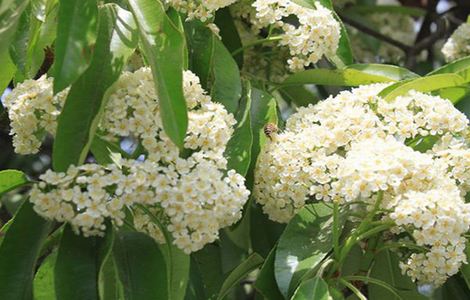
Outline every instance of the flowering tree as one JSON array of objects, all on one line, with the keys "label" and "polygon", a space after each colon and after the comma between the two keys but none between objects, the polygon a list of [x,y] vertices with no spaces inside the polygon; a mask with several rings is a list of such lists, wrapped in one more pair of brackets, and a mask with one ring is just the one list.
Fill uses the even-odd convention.
[{"label": "flowering tree", "polygon": [[2,93],[0,175],[0,299],[296,299],[468,299],[470,295],[469,239],[470,219],[470,24],[466,21],[470,8],[466,1],[320,0],[120,0],[7,0],[0,2],[0,89]]}]

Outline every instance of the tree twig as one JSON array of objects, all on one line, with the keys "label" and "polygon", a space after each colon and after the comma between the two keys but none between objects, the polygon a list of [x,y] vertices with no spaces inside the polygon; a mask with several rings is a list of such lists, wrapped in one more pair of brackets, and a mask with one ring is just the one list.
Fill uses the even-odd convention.
[{"label": "tree twig", "polygon": [[403,50],[404,52],[408,52],[409,51],[411,47],[401,42],[391,38],[365,25],[338,12],[337,12],[340,17],[344,22],[345,23],[361,31],[378,39],[388,43]]}]

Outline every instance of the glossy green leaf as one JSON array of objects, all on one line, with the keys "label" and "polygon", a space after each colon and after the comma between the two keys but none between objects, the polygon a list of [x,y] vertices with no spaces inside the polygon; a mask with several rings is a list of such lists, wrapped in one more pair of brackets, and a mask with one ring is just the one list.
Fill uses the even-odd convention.
[{"label": "glossy green leaf", "polygon": [[[85,71],[91,62],[94,45],[96,36],[95,32],[97,28],[98,16],[97,0],[68,0],[66,1],[60,1],[58,16],[57,38],[55,44],[55,60],[53,69],[54,83],[54,93],[57,93],[75,82]],[[103,64],[107,61],[103,59]],[[98,38],[103,40],[103,37]]]},{"label": "glossy green leaf", "polygon": [[442,98],[450,100],[454,105],[455,105],[464,100],[468,101],[468,99],[470,95],[470,88],[467,84],[463,86],[453,87],[448,88],[444,88],[438,91],[437,92],[437,96],[438,95]]},{"label": "glossy green leaf", "polygon": [[251,160],[251,151],[253,140],[251,125],[251,120],[250,116],[252,99],[251,101],[251,85],[247,81],[245,89],[244,96],[242,100],[242,104],[237,114],[237,124],[234,132],[226,147],[224,155],[227,159],[227,169],[229,170],[233,169],[244,177],[247,173]]},{"label": "glossy green leaf", "polygon": [[29,181],[24,173],[20,171],[16,170],[4,170],[0,171],[0,195],[17,188],[26,184],[30,182]]},{"label": "glossy green leaf", "polygon": [[430,92],[445,88],[459,86],[465,83],[463,78],[461,76],[454,74],[435,74],[437,75],[432,75],[402,82],[399,82],[388,87],[383,90],[378,95],[382,97],[387,101],[391,101],[397,97],[407,94],[411,90],[415,90],[421,92]]},{"label": "glossy green leaf", "polygon": [[[222,42],[230,53],[232,53],[242,47],[242,42],[237,29],[229,7],[224,7],[224,8],[217,10],[214,22],[220,30],[219,34],[221,38]],[[235,61],[236,61],[239,68],[241,68],[243,64],[243,51],[234,56]]]},{"label": "glossy green leaf", "polygon": [[274,274],[274,261],[276,248],[273,248],[265,260],[263,265],[259,273],[255,282],[254,286],[257,291],[262,294],[264,298],[272,300],[280,300],[284,299],[277,286],[276,280]]},{"label": "glossy green leaf", "polygon": [[71,88],[58,121],[58,127],[53,149],[53,165],[55,170],[64,171],[70,164],[79,165],[85,160],[103,109],[106,103],[106,91],[119,77],[129,56],[133,53],[137,43],[136,27],[131,13],[114,4],[106,4],[100,8],[100,26],[96,46],[90,66],[78,79]]},{"label": "glossy green leaf", "polygon": [[55,291],[58,299],[67,299],[71,300],[78,299],[89,299],[87,300],[99,299],[99,293],[98,278],[101,267],[111,251],[114,241],[114,232],[111,224],[107,224],[107,229],[104,237],[86,237],[76,234],[68,224],[65,228],[59,246],[54,275]]},{"label": "glossy green leaf", "polygon": [[465,82],[470,82],[470,57],[465,57],[454,61],[439,68],[427,74],[428,76],[431,75],[441,74],[452,73],[458,74],[464,78]]},{"label": "glossy green leaf", "polygon": [[154,240],[145,234],[138,232],[128,232],[124,231],[117,234],[115,243],[114,252],[116,263],[122,283],[123,283],[125,299],[132,300],[172,299],[168,297],[167,274],[165,259],[163,254]]},{"label": "glossy green leaf", "polygon": [[346,68],[344,69],[338,69],[334,70],[326,69],[312,69],[298,72],[287,77],[281,85],[281,87],[286,86],[309,84],[325,85],[330,86],[357,86],[367,84],[393,82],[397,80],[387,77],[381,74],[377,75],[373,73],[366,73],[367,70],[359,71],[361,70]]},{"label": "glossy green leaf", "polygon": [[105,261],[102,266],[99,275],[99,296],[100,300],[109,300],[124,299],[124,293],[122,284],[119,278],[117,267],[115,261],[114,256],[111,252]]},{"label": "glossy green leaf", "polygon": [[318,277],[315,277],[302,282],[293,295],[292,300],[309,300],[313,299],[318,300],[329,300],[330,296],[328,286],[324,280]]},{"label": "glossy green leaf", "polygon": [[332,247],[332,234],[331,230],[332,226],[332,209],[324,204],[320,203],[305,206],[289,223],[281,236],[277,247],[275,261],[275,275],[280,291],[286,298],[293,293],[297,287],[303,275],[308,271],[315,268],[326,256]]},{"label": "glossy green leaf", "polygon": [[[16,67],[12,61],[9,54],[3,55],[0,54],[0,65],[2,66],[2,70],[0,73],[0,94],[4,94],[3,93],[8,86],[14,75],[16,71]],[[0,108],[0,113],[2,110],[2,108]],[[2,105],[0,102],[0,106]]]},{"label": "glossy green leaf", "polygon": [[56,36],[57,14],[58,8],[57,1],[53,0],[34,0],[26,9],[20,18],[14,38],[10,47],[10,55],[16,66],[18,71],[15,77],[16,81],[21,81],[35,77],[44,60],[45,54],[45,48],[52,45]]},{"label": "glossy green leaf", "polygon": [[[387,283],[397,290],[398,295],[403,299],[410,300],[423,300],[427,298],[418,293],[415,285],[408,276],[402,275],[399,267],[397,255],[387,250],[384,250],[375,257],[375,261],[370,274],[370,277],[378,279]],[[377,284],[368,284],[368,294],[371,299],[394,300],[399,300],[400,298],[395,296],[391,291]]]},{"label": "glossy green leaf", "polygon": [[143,47],[142,49],[151,67],[159,100],[162,121],[165,132],[174,143],[181,149],[183,148],[188,122],[186,104],[183,92],[183,85],[182,81],[184,62],[185,46],[185,41],[183,33],[172,22],[165,13],[164,7],[160,1],[152,0],[128,0],[129,7],[132,11],[137,22]]},{"label": "glossy green leaf", "polygon": [[346,66],[352,64],[354,61],[352,49],[348,34],[348,32],[345,26],[342,22],[338,15],[333,11],[333,14],[335,18],[340,24],[340,32],[341,34],[339,42],[337,51],[336,52],[336,57],[340,59],[341,60],[341,64],[335,62],[335,59],[332,59],[333,63],[338,67]]},{"label": "glossy green leaf", "polygon": [[200,275],[200,279],[203,285],[203,289],[206,295],[206,299],[215,299],[224,281],[224,274],[222,268],[221,254],[221,250],[219,246],[215,244],[209,244],[202,249],[196,252],[191,255],[192,259],[191,263],[194,263]]},{"label": "glossy green leaf", "polygon": [[0,61],[7,61],[9,58],[9,52],[8,50],[11,44],[11,42],[16,32],[17,25],[20,18],[27,6],[29,2],[28,0],[11,0],[4,6],[3,1],[0,5],[3,7],[0,11],[0,42]]},{"label": "glossy green leaf", "polygon": [[54,270],[57,257],[57,251],[54,251],[43,261],[36,274],[34,278],[33,287],[34,285],[34,300],[51,300],[56,299],[55,291],[54,274]]},{"label": "glossy green leaf", "polygon": [[253,253],[244,261],[231,272],[227,277],[222,285],[217,298],[219,300],[224,298],[228,294],[230,290],[250,273],[257,268],[263,263],[263,259],[258,253]]},{"label": "glossy green leaf", "polygon": [[50,228],[50,223],[36,214],[33,209],[32,205],[29,201],[25,201],[14,217],[14,221],[10,225],[0,246],[0,294],[2,299],[28,300],[33,299],[33,281],[36,264],[41,246],[46,238]]},{"label": "glossy green leaf", "polygon": [[315,92],[305,86],[299,85],[301,86],[286,86],[279,90],[284,100],[288,102],[288,103],[292,103],[299,107],[306,106],[310,104],[315,104],[320,100]]},{"label": "glossy green leaf", "polygon": [[189,276],[190,266],[190,257],[174,245],[171,235],[168,231],[165,226],[163,226],[157,216],[151,213],[147,207],[141,205],[139,206],[161,230],[165,239],[165,243],[160,248],[164,256],[167,268],[168,290],[170,300],[179,300],[184,298]]},{"label": "glossy green leaf", "polygon": [[211,89],[212,100],[223,104],[229,113],[234,113],[237,111],[239,104],[238,102],[241,96],[242,90],[240,75],[240,72],[236,63],[230,53],[219,39],[214,39],[214,51],[212,73],[212,79],[213,81]]},{"label": "glossy green leaf", "polygon": [[369,64],[353,64],[348,66],[347,69],[352,69],[360,71],[370,75],[382,76],[390,79],[395,81],[399,81],[408,79],[412,79],[420,77],[419,75],[405,68],[393,65],[383,64],[377,64],[371,63]]},{"label": "glossy green leaf", "polygon": [[200,77],[204,87],[211,90],[212,100],[223,104],[228,112],[236,114],[238,108],[242,90],[240,72],[236,63],[230,53],[218,37],[216,37],[210,29],[199,21],[194,21],[186,26],[190,51],[190,61],[191,69]]}]

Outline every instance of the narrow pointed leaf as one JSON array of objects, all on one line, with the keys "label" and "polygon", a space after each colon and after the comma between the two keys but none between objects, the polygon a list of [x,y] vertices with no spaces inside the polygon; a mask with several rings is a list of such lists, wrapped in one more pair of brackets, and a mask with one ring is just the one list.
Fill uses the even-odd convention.
[{"label": "narrow pointed leaf", "polygon": [[57,257],[57,251],[54,251],[43,261],[36,274],[34,280],[34,296],[35,300],[49,300],[56,299],[55,291],[54,274],[54,270]]},{"label": "narrow pointed leaf", "polygon": [[136,27],[132,15],[127,11],[114,4],[105,4],[100,10],[100,23],[97,43],[90,66],[73,85],[68,95],[58,122],[58,127],[53,149],[53,166],[58,171],[64,171],[71,164],[78,165],[83,162],[87,154],[103,109],[106,103],[106,91],[119,77],[129,56],[133,53],[137,43]]},{"label": "narrow pointed leaf", "polygon": [[125,299],[130,300],[172,299],[168,297],[167,274],[164,256],[153,239],[143,233],[135,232],[118,232],[114,249],[114,253],[119,274],[123,284]]},{"label": "narrow pointed leaf", "polygon": [[273,248],[265,260],[263,265],[258,275],[254,285],[255,289],[263,295],[267,299],[275,300],[279,299],[280,300],[284,299],[283,295],[280,292],[278,288],[274,274],[274,264],[275,254],[276,248]]},{"label": "narrow pointed leaf", "polygon": [[263,258],[259,255],[257,253],[253,253],[244,261],[231,272],[225,280],[220,290],[217,298],[218,300],[222,299],[227,295],[230,290],[250,273],[257,268],[263,263]]},{"label": "narrow pointed leaf", "polygon": [[237,124],[234,132],[226,147],[224,155],[227,159],[227,170],[233,169],[244,177],[248,171],[251,160],[251,151],[253,140],[253,134],[252,134],[250,113],[251,109],[251,85],[247,82],[246,91],[239,111],[237,114]]},{"label": "narrow pointed leaf", "polygon": [[57,299],[79,300],[84,299],[90,300],[99,299],[99,293],[98,278],[101,267],[112,249],[114,238],[114,234],[111,224],[107,224],[107,230],[104,237],[85,237],[74,233],[69,224],[65,228],[60,243],[54,273],[55,290]]},{"label": "narrow pointed leaf", "polygon": [[97,27],[98,15],[97,0],[69,0],[65,1],[60,1],[58,17],[58,23],[57,38],[55,44],[55,60],[53,72],[54,78],[54,93],[58,93],[77,80],[82,73],[86,70],[89,65],[93,50],[93,46],[96,36],[95,32]]},{"label": "narrow pointed leaf", "polygon": [[402,82],[399,82],[386,88],[379,93],[379,96],[383,97],[387,101],[393,101],[396,97],[401,96],[407,94],[411,90],[415,90],[421,92],[430,92],[445,88],[453,87],[462,85],[466,82],[462,77],[456,74],[435,74],[437,75],[432,75]]},{"label": "narrow pointed leaf", "polygon": [[156,0],[128,0],[129,6],[133,13],[138,25],[142,45],[142,49],[151,67],[159,100],[162,121],[165,132],[174,143],[181,149],[183,148],[188,122],[186,103],[183,92],[182,74],[184,65],[185,43],[184,35],[180,30],[168,17],[161,2]]},{"label": "narrow pointed leaf", "polygon": [[33,281],[36,263],[42,244],[45,240],[50,229],[50,223],[36,214],[33,209],[32,205],[29,201],[25,201],[15,216],[5,235],[4,239],[0,246],[0,294],[2,299],[8,299],[29,300],[33,298]]}]

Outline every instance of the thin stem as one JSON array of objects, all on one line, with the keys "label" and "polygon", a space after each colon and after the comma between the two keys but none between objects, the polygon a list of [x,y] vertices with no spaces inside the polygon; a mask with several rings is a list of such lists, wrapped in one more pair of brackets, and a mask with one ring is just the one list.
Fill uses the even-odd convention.
[{"label": "thin stem", "polygon": [[342,278],[339,278],[339,282],[341,283],[349,289],[361,300],[367,300],[367,298],[361,293],[359,289],[354,286],[354,285]]},{"label": "thin stem", "polygon": [[338,203],[334,202],[333,213],[333,240],[334,254],[336,259],[339,259],[340,252],[339,245],[339,238],[340,234],[339,229],[339,208]]},{"label": "thin stem", "polygon": [[230,54],[233,56],[235,56],[243,51],[248,48],[258,45],[271,42],[277,41],[282,39],[282,36],[272,36],[274,37],[270,37],[258,40],[255,41],[247,44],[235,50]]},{"label": "thin stem", "polygon": [[404,52],[408,52],[409,51],[411,47],[401,42],[391,38],[379,32],[374,30],[367,26],[366,26],[359,22],[342,14],[338,12],[337,12],[341,19],[347,24],[361,31],[378,39],[388,43],[403,50]]}]

